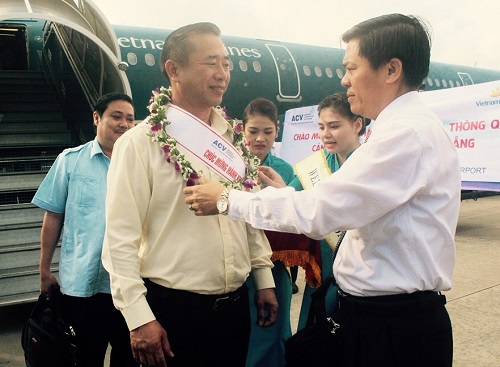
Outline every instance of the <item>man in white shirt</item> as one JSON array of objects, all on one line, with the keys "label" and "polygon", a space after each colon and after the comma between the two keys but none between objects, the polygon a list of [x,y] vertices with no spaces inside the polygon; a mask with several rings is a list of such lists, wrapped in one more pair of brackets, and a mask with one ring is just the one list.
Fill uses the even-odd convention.
[{"label": "man in white shirt", "polygon": [[[452,334],[451,323],[445,307],[446,299],[438,292],[450,289],[455,259],[454,235],[458,219],[460,196],[460,173],[456,150],[438,118],[421,102],[417,90],[428,73],[430,57],[430,39],[425,26],[415,17],[392,14],[371,19],[356,25],[342,36],[347,45],[343,63],[346,71],[341,84],[346,87],[352,112],[375,120],[369,140],[354,152],[348,161],[328,179],[317,184],[314,189],[297,192],[289,188],[281,189],[267,188],[254,195],[231,189],[229,196],[228,214],[232,218],[245,221],[257,228],[305,234],[318,240],[333,230],[348,230],[334,263],[334,274],[340,288],[339,306],[333,317],[339,324],[343,348],[334,352],[332,358],[339,360],[343,366],[452,366]],[[185,188],[186,203],[192,206],[196,215],[211,214],[222,189],[216,183]]]}]

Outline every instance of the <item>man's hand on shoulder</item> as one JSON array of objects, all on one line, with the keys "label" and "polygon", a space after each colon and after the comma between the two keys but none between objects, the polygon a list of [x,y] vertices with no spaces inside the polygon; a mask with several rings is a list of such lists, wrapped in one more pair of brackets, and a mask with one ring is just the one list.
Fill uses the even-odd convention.
[{"label": "man's hand on shoulder", "polygon": [[132,350],[134,358],[138,364],[146,365],[152,367],[167,367],[165,356],[174,357],[174,355],[170,347],[166,331],[162,327],[156,320],[150,322],[130,331],[130,337]]}]

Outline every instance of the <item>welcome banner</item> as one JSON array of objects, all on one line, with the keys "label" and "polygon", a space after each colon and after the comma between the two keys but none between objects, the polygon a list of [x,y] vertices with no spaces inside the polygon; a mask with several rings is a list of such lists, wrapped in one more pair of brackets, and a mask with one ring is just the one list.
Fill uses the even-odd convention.
[{"label": "welcome banner", "polygon": [[[479,190],[500,191],[500,81],[420,93],[422,100],[440,117],[455,145],[458,151],[461,168],[462,190]],[[317,106],[310,106],[290,110],[286,112],[280,155],[285,160],[293,165],[315,152],[323,148],[319,135],[317,110]]]},{"label": "welcome banner", "polygon": [[458,151],[461,168],[462,190],[481,190],[500,191],[500,81],[490,82],[456,88],[425,92],[419,94],[423,100],[440,118],[444,124]]},{"label": "welcome banner", "polygon": [[292,165],[292,166],[313,153],[323,148],[319,135],[317,105],[288,110],[285,115],[283,130],[282,141],[280,149],[280,157]]}]

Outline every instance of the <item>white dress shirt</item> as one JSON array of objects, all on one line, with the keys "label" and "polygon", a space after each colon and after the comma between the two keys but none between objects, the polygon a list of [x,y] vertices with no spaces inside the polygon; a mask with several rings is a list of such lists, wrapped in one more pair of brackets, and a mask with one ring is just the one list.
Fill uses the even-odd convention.
[{"label": "white dress shirt", "polygon": [[[224,215],[205,217],[196,217],[184,201],[183,188],[187,185],[180,172],[176,171],[173,164],[167,162],[159,143],[149,141],[150,125],[144,122],[126,132],[115,144],[108,175],[108,184],[106,212],[106,228],[102,258],[104,266],[110,274],[112,295],[115,304],[122,312],[130,330],[155,319],[145,297],[146,289],[141,278],[146,278],[165,287],[205,294],[221,294],[236,290],[243,285],[251,270],[257,289],[274,288],[271,257],[272,251],[263,231],[255,229],[243,222],[237,222]],[[178,144],[178,148],[186,157],[197,172],[201,171],[208,180],[217,182],[222,178]],[[232,142],[232,130],[228,129],[228,123],[214,110],[211,115],[212,127],[222,136]]]},{"label": "white dress shirt", "polygon": [[395,100],[380,113],[374,125],[369,141],[357,149],[338,171],[316,185],[314,189],[297,192],[291,188],[278,189],[267,188],[255,194],[231,190],[229,197],[229,214],[232,218],[246,221],[257,228],[305,234],[313,238],[320,239],[333,230],[349,230],[341,246],[334,265],[334,274],[341,289],[356,296],[371,296],[406,293],[422,290],[450,290],[455,259],[454,239],[460,205],[460,173],[457,153],[452,141],[437,116],[423,104],[417,92],[409,92]]}]

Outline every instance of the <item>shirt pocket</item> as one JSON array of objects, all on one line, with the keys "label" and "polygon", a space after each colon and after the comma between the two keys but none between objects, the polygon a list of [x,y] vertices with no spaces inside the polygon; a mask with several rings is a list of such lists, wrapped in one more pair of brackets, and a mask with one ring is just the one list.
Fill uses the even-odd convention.
[{"label": "shirt pocket", "polygon": [[101,187],[101,181],[98,177],[79,175],[72,175],[69,185],[68,192],[68,204],[71,205],[83,207],[94,207],[98,205],[101,200],[104,200],[104,197],[101,198],[103,190],[105,191],[105,187]]}]

